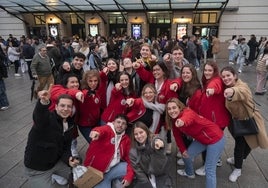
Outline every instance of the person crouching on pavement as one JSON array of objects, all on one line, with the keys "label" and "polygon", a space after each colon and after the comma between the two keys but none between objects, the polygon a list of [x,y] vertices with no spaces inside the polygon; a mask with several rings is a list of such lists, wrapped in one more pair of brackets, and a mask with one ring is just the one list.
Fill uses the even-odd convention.
[{"label": "person crouching on pavement", "polygon": [[126,116],[122,114],[118,114],[115,118],[113,122],[108,122],[107,125],[102,126],[94,128],[90,133],[90,137],[92,140],[87,151],[84,163],[85,166],[90,166],[99,170],[104,173],[104,179],[100,183],[95,186],[95,188],[111,188],[112,184],[116,187],[126,187],[130,185],[134,176],[134,172],[130,162],[129,156],[129,152],[131,147],[131,142],[129,136],[125,134],[125,129],[126,131],[128,121]]},{"label": "person crouching on pavement", "polygon": [[50,99],[50,93],[51,85],[49,90],[43,90],[38,93],[39,100],[38,100],[33,113],[33,118],[34,124],[29,132],[28,139],[25,151],[24,160],[25,169],[28,176],[28,183],[30,188],[48,188],[57,187],[56,183],[67,187],[67,181],[70,171],[70,167],[76,166],[80,161],[72,157],[71,152],[71,144],[73,136],[73,132],[75,125],[70,117],[72,112],[73,104],[73,100],[70,95],[64,94],[59,96],[54,111],[49,111]]}]

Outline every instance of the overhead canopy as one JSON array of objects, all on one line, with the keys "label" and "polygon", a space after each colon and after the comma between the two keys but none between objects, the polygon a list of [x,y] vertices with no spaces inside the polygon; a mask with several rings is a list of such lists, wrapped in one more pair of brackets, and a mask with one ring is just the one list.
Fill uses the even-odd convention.
[{"label": "overhead canopy", "polygon": [[194,11],[203,10],[221,10],[225,8],[229,0],[0,0],[0,8],[12,14],[25,13],[65,12],[77,12],[75,11],[83,12],[87,12],[91,11],[96,12],[118,12],[130,12],[139,10],[148,12],[155,11],[163,11],[186,10],[196,10]]}]

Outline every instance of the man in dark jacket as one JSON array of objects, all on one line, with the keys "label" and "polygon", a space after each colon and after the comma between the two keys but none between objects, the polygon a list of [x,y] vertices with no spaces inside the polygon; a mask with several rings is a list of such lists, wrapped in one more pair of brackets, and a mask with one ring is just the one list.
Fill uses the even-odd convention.
[{"label": "man in dark jacket", "polygon": [[28,73],[31,81],[32,79],[33,81],[33,78],[31,70],[31,65],[34,54],[35,56],[35,51],[34,47],[31,46],[32,40],[29,38],[27,38],[22,47],[23,58],[24,58],[27,64],[28,68]]},{"label": "man in dark jacket", "polygon": [[70,63],[65,61],[59,69],[59,73],[57,77],[56,82],[57,84],[62,82],[62,80],[65,74],[70,73],[74,73],[79,79],[80,82],[82,80],[83,72],[84,74],[83,67],[86,58],[84,54],[80,52],[77,53],[74,53],[72,62]]},{"label": "man in dark jacket", "polygon": [[4,80],[4,78],[7,78],[8,76],[6,67],[4,63],[5,55],[0,45],[0,110],[3,111],[8,109],[9,107],[9,102],[6,94],[6,90]]},{"label": "man in dark jacket", "polygon": [[73,132],[75,125],[70,116],[72,112],[73,102],[71,96],[64,94],[59,96],[54,112],[50,112],[48,108],[50,103],[50,91],[43,90],[38,93],[40,100],[38,100],[33,113],[33,118],[34,124],[29,132],[28,139],[25,151],[24,162],[26,169],[26,173],[29,177],[29,187],[49,188],[54,186],[55,181],[61,185],[66,185],[68,176],[70,172],[70,166],[74,167],[80,162],[71,156],[71,144]]}]

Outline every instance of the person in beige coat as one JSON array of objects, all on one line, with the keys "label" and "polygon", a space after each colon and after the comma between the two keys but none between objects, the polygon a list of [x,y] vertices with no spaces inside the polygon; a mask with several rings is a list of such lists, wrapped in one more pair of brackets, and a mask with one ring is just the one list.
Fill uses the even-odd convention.
[{"label": "person in beige coat", "polygon": [[220,51],[220,41],[216,36],[212,36],[212,45],[211,43],[212,47],[213,60],[216,61],[217,55]]},{"label": "person in beige coat", "polygon": [[234,165],[235,168],[231,174],[230,173],[229,180],[235,183],[239,176],[241,176],[241,171],[243,162],[248,156],[252,149],[259,147],[264,149],[268,147],[268,139],[265,127],[264,121],[258,109],[257,109],[253,100],[252,94],[250,89],[246,83],[239,79],[235,70],[233,67],[228,66],[221,69],[221,76],[226,88],[224,92],[224,95],[226,99],[225,105],[228,110],[233,118],[242,119],[249,117],[254,117],[255,120],[259,129],[259,133],[255,135],[242,136],[238,136],[234,137],[235,140],[234,157],[228,158],[227,163]]}]

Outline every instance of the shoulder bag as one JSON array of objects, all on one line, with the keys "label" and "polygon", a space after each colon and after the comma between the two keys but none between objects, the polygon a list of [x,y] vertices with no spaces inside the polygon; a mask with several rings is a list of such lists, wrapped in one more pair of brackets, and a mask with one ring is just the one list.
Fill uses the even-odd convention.
[{"label": "shoulder bag", "polygon": [[[251,135],[255,135],[258,134],[259,130],[255,120],[254,117],[250,117],[248,114],[248,118],[244,119],[245,120],[240,120],[233,118],[232,119],[233,126],[232,129],[232,133],[234,137],[239,136]],[[255,110],[255,105],[254,103],[253,114]]]}]

